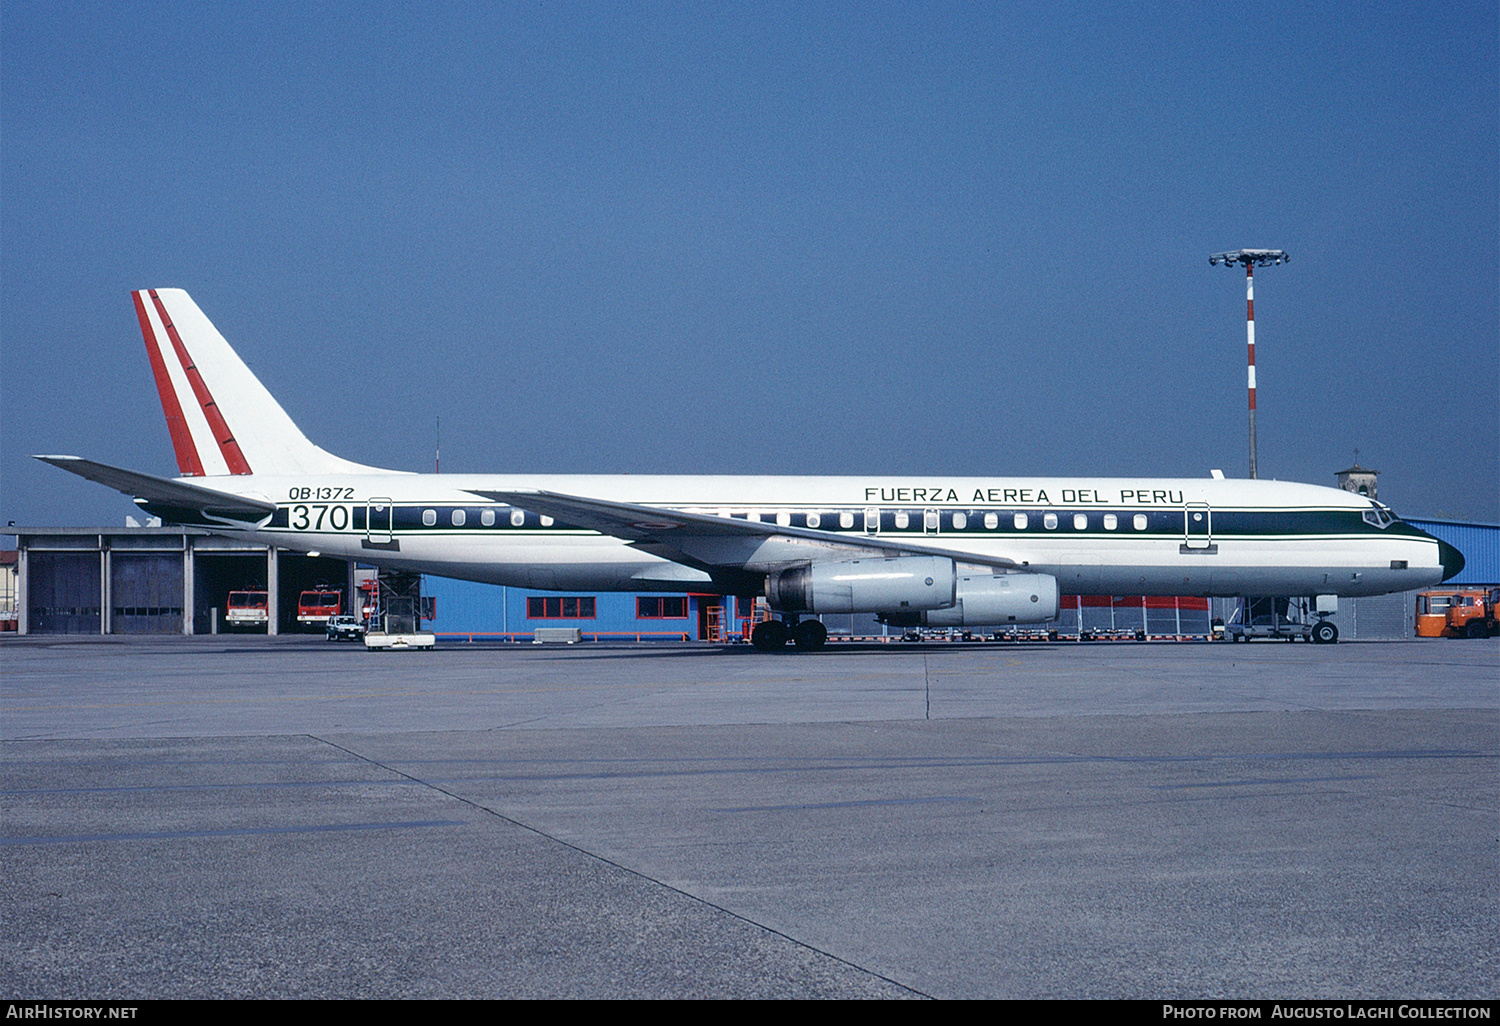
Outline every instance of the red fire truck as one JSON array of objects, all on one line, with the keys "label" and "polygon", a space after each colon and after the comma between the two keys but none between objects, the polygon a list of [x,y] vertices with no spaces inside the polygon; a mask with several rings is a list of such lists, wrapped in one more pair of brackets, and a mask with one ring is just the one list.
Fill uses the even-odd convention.
[{"label": "red fire truck", "polygon": [[320,585],[312,589],[302,591],[299,598],[297,614],[297,622],[303,629],[326,629],[328,618],[343,613],[343,590]]},{"label": "red fire truck", "polygon": [[232,591],[227,595],[225,625],[231,629],[265,629],[269,623],[268,608],[268,592],[263,589],[250,588]]}]

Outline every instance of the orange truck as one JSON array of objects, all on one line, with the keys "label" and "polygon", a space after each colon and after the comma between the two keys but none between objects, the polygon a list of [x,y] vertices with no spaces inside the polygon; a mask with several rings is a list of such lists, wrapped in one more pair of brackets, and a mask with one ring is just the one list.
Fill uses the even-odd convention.
[{"label": "orange truck", "polygon": [[1416,610],[1416,633],[1418,637],[1485,638],[1500,635],[1500,623],[1497,619],[1497,609],[1500,605],[1500,588],[1486,590],[1476,589],[1437,590],[1418,593]]}]

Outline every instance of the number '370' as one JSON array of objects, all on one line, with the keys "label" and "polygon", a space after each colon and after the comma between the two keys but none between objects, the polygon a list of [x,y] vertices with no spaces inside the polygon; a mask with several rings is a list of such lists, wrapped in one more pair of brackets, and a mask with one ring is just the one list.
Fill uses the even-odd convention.
[{"label": "number '370'", "polygon": [[296,504],[289,508],[289,524],[292,529],[317,531],[326,529],[339,531],[348,529],[350,522],[350,508],[342,505],[304,504]]}]

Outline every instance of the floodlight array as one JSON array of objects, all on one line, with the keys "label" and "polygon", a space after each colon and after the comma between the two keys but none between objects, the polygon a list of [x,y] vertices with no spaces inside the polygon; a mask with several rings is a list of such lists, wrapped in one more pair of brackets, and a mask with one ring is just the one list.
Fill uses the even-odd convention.
[{"label": "floodlight array", "polygon": [[1289,255],[1284,250],[1256,249],[1242,249],[1210,255],[1210,265],[1223,264],[1227,266],[1241,265],[1246,267],[1278,265],[1289,261]]}]

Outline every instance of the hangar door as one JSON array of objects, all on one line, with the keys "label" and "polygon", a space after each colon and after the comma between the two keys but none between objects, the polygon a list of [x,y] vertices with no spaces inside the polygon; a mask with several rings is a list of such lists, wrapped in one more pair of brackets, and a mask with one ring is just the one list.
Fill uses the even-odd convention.
[{"label": "hangar door", "polygon": [[100,554],[96,552],[51,552],[34,550],[29,553],[27,579],[28,632],[40,634],[96,634],[100,632]]},{"label": "hangar door", "polygon": [[120,634],[181,633],[183,626],[184,578],[182,553],[149,553],[116,551],[111,554],[111,633]]}]

